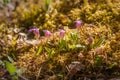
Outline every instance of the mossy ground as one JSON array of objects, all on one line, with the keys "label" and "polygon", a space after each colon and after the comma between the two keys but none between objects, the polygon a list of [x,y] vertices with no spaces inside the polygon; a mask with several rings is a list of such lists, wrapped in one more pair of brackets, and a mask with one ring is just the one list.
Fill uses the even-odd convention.
[{"label": "mossy ground", "polygon": [[[16,10],[11,10],[10,12],[3,9],[3,13],[7,13],[10,15],[7,17],[2,17],[5,19],[1,19],[0,24],[0,57],[1,61],[8,60],[7,56],[10,56],[14,61],[13,65],[14,64],[18,69],[23,68],[25,71],[23,75],[21,75],[30,80],[61,80],[65,79],[67,80],[71,79],[72,80],[79,80],[88,79],[95,80],[100,79],[105,80],[113,78],[118,78],[120,75],[120,19],[120,1],[118,0],[112,1],[108,3],[106,0],[102,2],[97,2],[90,0],[88,4],[84,4],[84,1],[80,0],[73,0],[69,1],[65,0],[61,0],[60,2],[54,2],[56,1],[51,2],[50,8],[46,11],[44,5],[45,4],[42,4],[40,0],[32,0],[28,1],[26,0],[26,2],[22,1],[21,0],[15,9]],[[28,30],[32,28],[39,28],[40,30],[41,40],[36,43],[38,44],[28,44],[22,40],[21,40],[20,36],[21,37],[20,33],[24,33],[24,34],[28,35],[28,40],[33,41],[31,40],[36,40],[32,37],[31,39],[29,36]],[[63,29],[66,31],[65,38],[67,43],[64,50],[59,50],[59,33],[57,29]],[[98,41],[101,37],[105,37],[103,43],[98,46],[93,48],[89,44],[88,40],[86,40],[90,37],[94,38],[93,39],[94,43]],[[0,70],[0,75],[1,79],[9,79],[9,75],[7,74],[6,69],[5,67],[0,67],[1,71]],[[46,37],[44,37],[44,33],[41,31],[45,29],[49,30],[55,35],[50,37],[50,41],[48,44]],[[78,32],[74,24],[76,20],[82,20],[82,28]],[[76,31],[78,36],[78,40],[77,44],[70,38],[70,33],[76,33]],[[42,46],[42,52],[37,56],[36,54],[40,46]],[[80,48],[74,47],[74,45],[78,45],[79,43],[82,48]],[[48,49],[53,50],[49,53]],[[9,8],[4,7],[9,10],[10,6]],[[69,47],[72,46],[73,44],[73,48]]]}]

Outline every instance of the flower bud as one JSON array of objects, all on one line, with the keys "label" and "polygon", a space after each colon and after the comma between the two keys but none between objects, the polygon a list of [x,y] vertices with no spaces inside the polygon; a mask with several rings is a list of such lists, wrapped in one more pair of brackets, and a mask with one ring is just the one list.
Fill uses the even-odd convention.
[{"label": "flower bud", "polygon": [[93,42],[93,38],[91,37],[90,37],[87,39],[89,43],[92,43]]},{"label": "flower bud", "polygon": [[45,32],[45,37],[49,38],[51,36],[51,32],[47,30],[43,30],[44,34]]},{"label": "flower bud", "polygon": [[75,25],[77,28],[81,27],[82,23],[82,21],[81,20],[77,20],[76,22],[75,20]]},{"label": "flower bud", "polygon": [[59,29],[60,34],[59,32],[59,34],[61,38],[63,38],[65,34],[66,31],[62,29]]},{"label": "flower bud", "polygon": [[33,29],[29,29],[28,32],[33,32],[35,36],[39,38],[40,34],[39,33],[39,29],[37,28],[31,28]]}]

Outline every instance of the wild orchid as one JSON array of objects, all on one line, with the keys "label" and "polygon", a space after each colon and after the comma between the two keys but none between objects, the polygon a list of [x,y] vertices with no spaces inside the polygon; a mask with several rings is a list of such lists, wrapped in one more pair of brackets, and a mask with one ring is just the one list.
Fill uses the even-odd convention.
[{"label": "wild orchid", "polygon": [[78,30],[80,28],[82,24],[82,20],[77,20],[76,22],[75,20],[75,25],[77,28]]},{"label": "wild orchid", "polygon": [[62,29],[59,29],[59,32],[60,38],[63,38],[65,34],[66,31]]},{"label": "wild orchid", "polygon": [[36,38],[39,38],[40,37],[39,30],[38,28],[31,28],[33,29],[29,29],[28,32],[33,32]]},{"label": "wild orchid", "polygon": [[87,39],[90,44],[93,42],[93,38],[91,37],[90,37]]},{"label": "wild orchid", "polygon": [[50,38],[50,37],[52,33],[48,30],[43,30],[44,34],[45,32],[45,37]]}]

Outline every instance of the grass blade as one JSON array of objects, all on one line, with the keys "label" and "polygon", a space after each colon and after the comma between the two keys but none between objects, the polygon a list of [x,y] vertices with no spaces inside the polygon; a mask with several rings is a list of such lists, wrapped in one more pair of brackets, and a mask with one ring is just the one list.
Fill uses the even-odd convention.
[{"label": "grass blade", "polygon": [[46,10],[48,10],[50,4],[50,0],[46,0]]},{"label": "grass blade", "polygon": [[102,36],[97,42],[93,44],[93,47],[97,47],[101,44],[103,44],[101,43],[105,40],[104,39]]},{"label": "grass blade", "polygon": [[42,52],[42,46],[39,46],[38,50],[36,54],[37,56],[41,54],[40,53]]}]

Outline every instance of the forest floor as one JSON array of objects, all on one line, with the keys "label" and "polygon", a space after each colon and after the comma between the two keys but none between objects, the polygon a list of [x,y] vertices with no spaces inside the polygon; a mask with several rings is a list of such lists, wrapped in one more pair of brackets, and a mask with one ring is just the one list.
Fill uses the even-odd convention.
[{"label": "forest floor", "polygon": [[23,0],[19,1],[15,0],[10,0],[13,2],[5,3],[0,2],[0,60],[0,79],[3,80],[119,80],[120,78],[120,1],[118,0],[113,1],[109,2],[109,0],[104,2],[96,2],[91,0],[87,3],[83,2],[86,0],[62,0],[52,1],[45,4],[45,0]]}]

